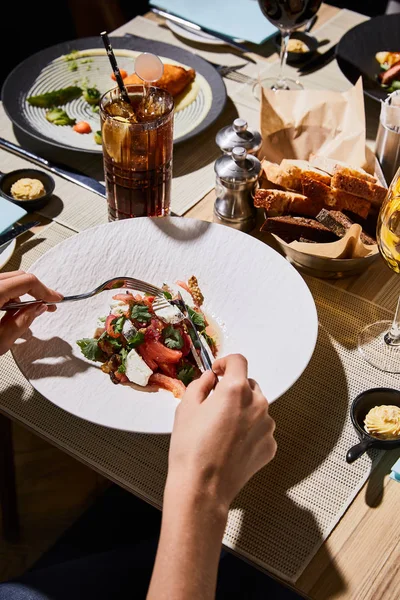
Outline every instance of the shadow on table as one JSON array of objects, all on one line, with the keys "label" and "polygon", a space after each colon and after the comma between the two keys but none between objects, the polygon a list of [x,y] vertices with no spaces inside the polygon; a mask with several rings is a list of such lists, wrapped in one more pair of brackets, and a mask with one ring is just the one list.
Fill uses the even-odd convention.
[{"label": "shadow on table", "polygon": [[45,241],[42,237],[42,239],[34,237],[33,238],[34,234],[31,234],[31,238],[20,244],[16,248],[9,263],[5,266],[4,271],[10,271],[19,270],[21,267],[22,261],[24,254],[28,252],[39,245]]},{"label": "shadow on table", "polygon": [[[72,352],[72,348],[69,343],[57,336],[44,340],[35,337],[29,329],[21,338],[26,341],[18,344],[18,353],[24,352],[24,344],[29,342],[29,354],[24,355],[25,363],[28,363],[28,355],[29,357],[29,363],[35,365],[35,370],[29,374],[30,379],[41,379],[47,377],[71,377],[78,373],[83,372],[90,368],[101,368],[94,364],[90,364],[83,360],[76,357]],[[59,358],[55,364],[49,364],[43,361],[50,358]]]},{"label": "shadow on table", "polygon": [[187,219],[179,219],[173,222],[162,219],[154,218],[156,219],[151,219],[151,223],[156,227],[162,231],[169,237],[182,242],[190,242],[203,236],[209,228],[211,223],[203,221],[196,221],[192,223]]},{"label": "shadow on table", "polygon": [[[221,155],[221,151],[215,142],[215,138],[217,133],[221,128],[231,124],[239,115],[237,109],[231,99],[228,97],[223,111],[218,119],[203,132],[187,141],[177,145],[174,147],[173,164],[173,178],[183,176],[200,169],[214,162]],[[203,146],[208,150],[205,152],[199,152]],[[214,142],[212,146],[209,144],[211,138]],[[193,156],[193,160],[188,160],[189,156]]]},{"label": "shadow on table", "polygon": [[[238,525],[240,532],[233,546],[240,553],[241,548],[251,553],[253,559],[262,558],[264,565],[295,580],[307,561],[323,543],[325,534],[315,519],[313,512],[319,515],[327,532],[333,515],[327,516],[328,511],[339,513],[342,507],[325,508],[330,496],[335,494],[335,480],[340,481],[334,472],[335,460],[326,463],[328,456],[333,452],[342,432],[348,412],[348,391],[346,377],[341,361],[326,332],[320,327],[317,345],[325,350],[321,353],[316,351],[304,374],[291,389],[271,406],[270,412],[276,422],[276,437],[278,448],[275,459],[252,478],[234,502],[232,509],[238,511]],[[324,598],[328,599],[345,589],[345,582],[331,560],[326,546],[319,549],[319,565],[330,565],[329,581],[326,585]]]},{"label": "shadow on table", "polygon": [[56,217],[61,214],[64,208],[64,204],[61,198],[57,195],[53,194],[48,204],[46,204],[43,208],[36,211],[40,214],[50,219],[54,219]]}]

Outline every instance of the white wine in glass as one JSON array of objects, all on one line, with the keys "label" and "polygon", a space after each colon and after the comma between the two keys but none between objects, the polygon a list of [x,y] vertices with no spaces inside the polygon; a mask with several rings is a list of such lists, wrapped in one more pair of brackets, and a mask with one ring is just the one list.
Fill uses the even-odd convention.
[{"label": "white wine in glass", "polygon": [[[383,371],[393,373],[400,373],[400,296],[393,321],[379,321],[364,328],[359,334],[358,347],[364,358],[372,365]],[[399,168],[389,188],[386,198],[381,207],[378,218],[376,235],[378,245],[381,255],[388,266],[396,273],[400,273],[400,168]]]}]

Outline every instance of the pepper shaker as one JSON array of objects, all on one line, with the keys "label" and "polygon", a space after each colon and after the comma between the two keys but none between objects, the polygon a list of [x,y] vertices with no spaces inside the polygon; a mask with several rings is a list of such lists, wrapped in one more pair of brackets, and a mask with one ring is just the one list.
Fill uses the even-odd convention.
[{"label": "pepper shaker", "polygon": [[224,154],[216,160],[214,167],[216,174],[216,198],[214,208],[214,221],[219,222],[245,232],[252,230],[255,226],[255,212],[253,197],[258,185],[258,181],[261,171],[261,162],[254,156],[248,153],[244,147],[234,147],[230,155]]},{"label": "pepper shaker", "polygon": [[232,125],[222,128],[217,134],[215,139],[216,143],[225,154],[231,154],[233,147],[242,147],[246,149],[247,153],[255,155],[261,147],[262,139],[261,134],[257,131],[249,128],[246,119],[238,118],[234,120]]}]

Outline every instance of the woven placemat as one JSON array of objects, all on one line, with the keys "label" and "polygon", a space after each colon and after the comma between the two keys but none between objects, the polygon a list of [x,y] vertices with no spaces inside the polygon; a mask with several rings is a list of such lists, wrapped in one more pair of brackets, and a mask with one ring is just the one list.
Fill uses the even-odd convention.
[{"label": "woven placemat", "polygon": [[[345,462],[346,450],[358,440],[348,417],[349,402],[360,392],[370,387],[383,386],[399,387],[400,378],[377,371],[363,360],[356,348],[357,333],[365,324],[391,316],[390,312],[372,303],[318,280],[308,278],[307,282],[316,301],[320,324],[318,343],[310,364],[296,384],[270,408],[277,423],[278,452],[274,461],[255,476],[236,499],[231,509],[224,539],[225,545],[262,568],[290,582],[294,582],[331,531],[362,486],[379,458],[378,454],[365,455],[351,466]],[[0,358],[0,410],[109,478],[157,507],[161,506],[167,467],[169,436],[138,435],[107,429],[82,420],[58,408],[35,391],[20,372],[10,353]],[[27,268],[46,250],[74,233],[55,222],[32,240],[30,248],[17,250],[6,269]],[[290,314],[287,323],[281,323],[290,345]]]}]

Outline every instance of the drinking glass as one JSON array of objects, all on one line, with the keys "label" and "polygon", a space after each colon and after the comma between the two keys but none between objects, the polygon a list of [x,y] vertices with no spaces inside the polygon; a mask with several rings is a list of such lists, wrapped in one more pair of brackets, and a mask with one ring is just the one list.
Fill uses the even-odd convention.
[{"label": "drinking glass", "polygon": [[279,73],[277,77],[269,77],[261,80],[260,85],[264,87],[268,87],[274,90],[297,90],[304,88],[298,81],[284,77],[284,73],[287,57],[287,48],[289,39],[291,33],[306,23],[316,14],[320,7],[322,0],[258,0],[259,5],[265,17],[279,29],[281,37],[280,64]]},{"label": "drinking glass", "polygon": [[139,85],[126,85],[131,104],[122,101],[118,87],[110,90],[103,95],[100,101],[100,114],[104,167],[109,221],[135,217],[168,215],[170,210],[170,202],[172,171],[173,137],[173,113],[174,103],[173,98],[168,92],[158,88]]},{"label": "drinking glass", "polygon": [[[400,296],[393,321],[384,320],[376,322],[364,328],[359,334],[358,347],[364,358],[372,365],[383,371],[393,373],[400,373]],[[380,209],[377,225],[377,241],[380,252],[387,265],[396,273],[400,273],[400,169],[399,167],[389,188],[387,196]]]}]

